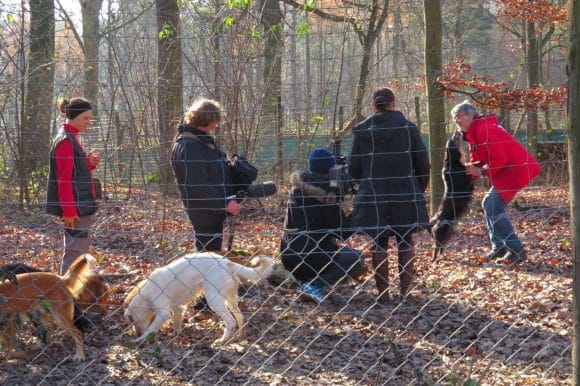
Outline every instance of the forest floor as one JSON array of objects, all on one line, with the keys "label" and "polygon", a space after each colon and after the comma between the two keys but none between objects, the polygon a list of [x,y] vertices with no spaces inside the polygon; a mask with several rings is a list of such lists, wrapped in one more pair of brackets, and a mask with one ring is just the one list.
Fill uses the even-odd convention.
[{"label": "forest floor", "polygon": [[[129,200],[126,191],[110,193],[96,216],[91,252],[97,259],[99,273],[110,275],[110,310],[103,324],[85,336],[86,362],[74,363],[68,358],[73,352],[72,338],[53,331],[48,347],[28,361],[0,361],[0,378],[3,384],[199,384],[299,384],[334,385],[375,384],[516,385],[559,385],[570,382],[572,371],[572,257],[568,188],[531,188],[516,197],[521,204],[534,207],[523,211],[509,207],[508,213],[528,250],[528,261],[513,268],[484,261],[490,247],[479,203],[485,189],[478,187],[476,196],[451,245],[437,262],[431,262],[431,238],[425,231],[417,237],[417,283],[410,301],[393,300],[385,309],[374,308],[375,287],[370,272],[361,281],[338,285],[330,296],[319,306],[299,298],[291,282],[276,286],[265,282],[252,286],[241,286],[240,307],[247,320],[247,338],[221,347],[212,343],[223,333],[223,323],[214,313],[188,308],[183,333],[175,337],[169,321],[156,336],[154,342],[133,345],[134,336],[123,319],[122,301],[133,285],[170,260],[194,249],[191,227],[179,201],[143,191],[133,191]],[[0,263],[21,262],[55,271],[61,246],[59,223],[39,210],[22,211],[6,205],[0,208]],[[248,204],[243,216],[235,222],[234,248],[249,256],[264,252],[275,257],[283,224],[285,197],[281,195]],[[347,243],[369,255],[370,239],[356,235]],[[396,262],[391,255],[392,293],[397,293]],[[26,328],[21,339],[30,341],[29,335]]]}]

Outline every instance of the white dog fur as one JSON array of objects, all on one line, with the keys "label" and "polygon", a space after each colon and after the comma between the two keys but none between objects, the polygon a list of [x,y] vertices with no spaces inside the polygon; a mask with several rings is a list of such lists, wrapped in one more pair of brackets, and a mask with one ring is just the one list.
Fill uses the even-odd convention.
[{"label": "white dog fur", "polygon": [[157,331],[173,313],[174,330],[177,335],[182,330],[183,313],[187,304],[204,294],[208,304],[215,313],[221,317],[225,324],[225,329],[221,338],[215,341],[219,344],[227,342],[233,335],[237,324],[240,338],[245,335],[244,318],[238,306],[238,295],[239,279],[255,283],[268,276],[273,267],[273,260],[265,255],[252,258],[251,265],[256,268],[242,266],[231,261],[216,253],[206,252],[189,254],[175,260],[163,267],[157,269],[146,279],[135,286],[127,296],[124,303],[126,307],[125,317],[134,327],[139,337],[133,341],[139,343],[146,339],[148,335]]}]

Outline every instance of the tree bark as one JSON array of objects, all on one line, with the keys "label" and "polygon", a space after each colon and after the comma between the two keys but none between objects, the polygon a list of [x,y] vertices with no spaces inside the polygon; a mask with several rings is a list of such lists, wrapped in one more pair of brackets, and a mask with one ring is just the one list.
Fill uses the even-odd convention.
[{"label": "tree bark", "polygon": [[444,192],[444,184],[441,173],[445,151],[446,131],[443,89],[437,83],[437,77],[442,73],[442,27],[441,6],[439,0],[424,0],[425,44],[425,68],[428,105],[429,145],[431,164],[430,189],[430,209],[431,215],[435,214]]},{"label": "tree bark", "polygon": [[[282,135],[279,117],[279,102],[281,98],[282,72],[283,36],[283,17],[278,0],[264,0],[263,10],[261,20],[265,30],[264,63],[264,71],[263,75],[264,83],[264,97],[261,122],[263,126],[269,128],[274,128],[278,142],[277,147],[281,147],[281,142]],[[283,179],[284,169],[283,156],[278,153],[276,164],[276,174],[279,184]]]},{"label": "tree bark", "polygon": [[84,76],[84,97],[93,102],[93,115],[94,119],[98,119],[99,90],[99,50],[101,37],[99,29],[99,18],[103,0],[85,0],[81,2],[82,21],[83,29],[82,33],[83,39],[83,46],[84,60],[83,64]]},{"label": "tree bark", "polygon": [[[527,78],[528,88],[533,89],[537,88],[539,84],[539,57],[538,40],[536,34],[536,30],[534,22],[528,22],[526,28],[526,46]],[[538,126],[539,122],[537,109],[533,108],[528,110],[526,135],[528,148],[531,154],[535,156],[537,152],[538,132]],[[530,0],[532,3],[534,0]]]},{"label": "tree bark", "polygon": [[158,81],[157,94],[160,156],[159,163],[159,174],[164,194],[174,190],[169,187],[174,186],[170,163],[170,156],[175,128],[182,117],[183,81],[181,59],[181,44],[179,38],[179,5],[175,0],[156,0],[157,30],[157,51]]},{"label": "tree bark", "polygon": [[580,274],[580,228],[578,223],[580,219],[580,208],[577,204],[580,197],[580,168],[577,167],[580,161],[580,112],[577,107],[580,102],[580,0],[570,0],[570,6],[569,45],[568,68],[569,72],[568,91],[568,165],[570,184],[570,201],[571,231],[573,250],[574,273],[573,294],[573,343],[572,362],[573,368],[572,385],[580,385],[580,286],[579,282]]},{"label": "tree bark", "polygon": [[[23,133],[22,137],[27,144],[25,152],[29,152],[25,166],[27,180],[31,177],[32,173],[47,165],[50,140],[51,113],[53,109],[54,60],[55,48],[55,31],[54,0],[30,0],[30,48],[27,72],[27,82],[24,112],[24,118],[22,127]],[[25,153],[20,156],[26,157]]]}]

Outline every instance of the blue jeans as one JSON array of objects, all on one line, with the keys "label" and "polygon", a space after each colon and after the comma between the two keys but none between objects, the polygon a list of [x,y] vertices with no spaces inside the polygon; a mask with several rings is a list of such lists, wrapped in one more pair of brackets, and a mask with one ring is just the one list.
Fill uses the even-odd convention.
[{"label": "blue jeans", "polygon": [[493,250],[497,250],[505,246],[511,250],[518,251],[523,250],[523,245],[521,241],[515,233],[511,222],[505,213],[506,204],[500,196],[493,186],[486,194],[482,202],[482,206],[484,211],[487,227]]}]

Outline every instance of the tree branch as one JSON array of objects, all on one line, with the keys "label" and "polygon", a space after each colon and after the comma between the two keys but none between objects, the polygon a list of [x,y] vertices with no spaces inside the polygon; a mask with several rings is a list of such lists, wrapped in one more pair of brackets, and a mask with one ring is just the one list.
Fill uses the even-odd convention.
[{"label": "tree branch", "polygon": [[74,24],[66,11],[62,5],[61,6],[60,0],[56,0],[57,4],[58,4],[59,10],[63,15],[65,19],[71,27],[73,34],[83,53],[84,53],[84,45],[83,41],[78,33]]}]

